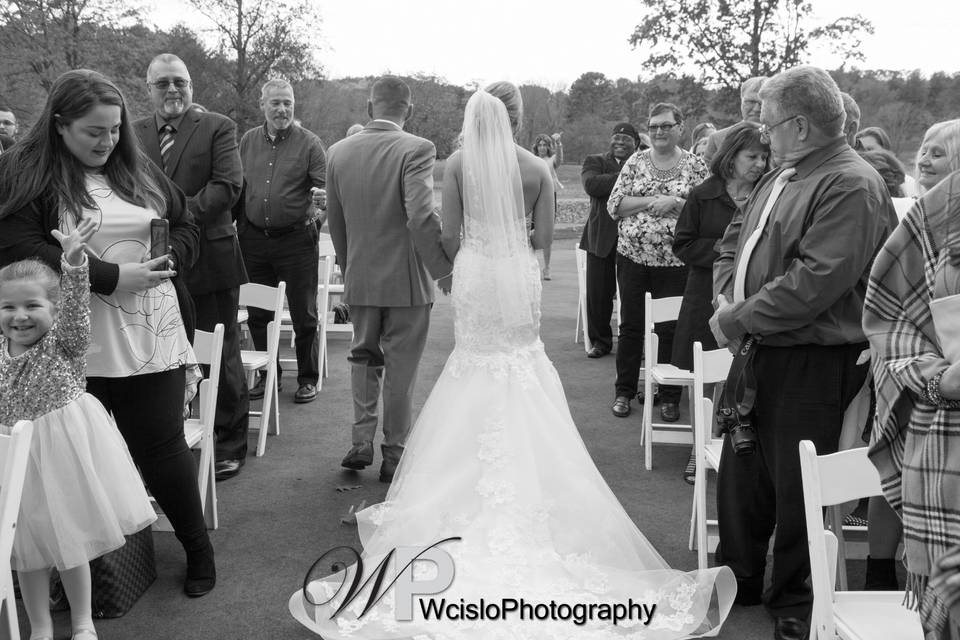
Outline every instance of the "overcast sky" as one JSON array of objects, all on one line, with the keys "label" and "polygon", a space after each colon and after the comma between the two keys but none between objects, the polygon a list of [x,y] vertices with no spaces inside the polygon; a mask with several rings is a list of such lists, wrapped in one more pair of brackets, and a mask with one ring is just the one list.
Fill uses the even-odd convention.
[{"label": "overcast sky", "polygon": [[[315,0],[323,19],[317,30],[321,61],[328,77],[378,75],[385,72],[408,74],[419,72],[438,75],[455,84],[505,79],[520,83],[535,83],[554,89],[566,88],[585,71],[599,71],[612,78],[636,78],[643,54],[626,43],[636,24],[643,18],[640,0],[473,0]],[[811,0],[815,20],[822,24],[843,15],[859,13],[873,21],[876,32],[864,40],[865,63],[857,65],[869,69],[918,69],[925,73],[960,70],[960,54],[956,53],[957,26],[960,22],[960,0],[932,0],[913,3],[884,0]],[[837,60],[821,54],[811,62],[832,68],[837,66]],[[159,26],[170,26],[171,19],[156,13]]]}]

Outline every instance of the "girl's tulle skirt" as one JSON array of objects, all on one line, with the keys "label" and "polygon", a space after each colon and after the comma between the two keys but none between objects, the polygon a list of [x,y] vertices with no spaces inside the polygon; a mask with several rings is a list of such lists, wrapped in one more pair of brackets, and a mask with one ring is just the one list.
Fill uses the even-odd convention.
[{"label": "girl's tulle skirt", "polygon": [[67,405],[36,418],[13,548],[11,565],[17,571],[29,571],[52,567],[70,569],[122,546],[125,537],[149,525],[157,519],[142,482],[123,439],[114,422],[99,401],[89,394],[85,394]]}]

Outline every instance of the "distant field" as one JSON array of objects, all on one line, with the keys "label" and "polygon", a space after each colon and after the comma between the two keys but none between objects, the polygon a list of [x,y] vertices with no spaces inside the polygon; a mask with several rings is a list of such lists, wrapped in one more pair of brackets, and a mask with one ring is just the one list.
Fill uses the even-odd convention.
[{"label": "distant field", "polygon": [[[580,179],[580,165],[574,164],[562,164],[558,172],[560,180],[564,187],[558,193],[558,209],[557,220],[559,224],[569,225],[583,224],[589,211],[589,198],[584,191]],[[435,179],[434,196],[437,207],[441,207],[441,191],[445,164],[445,160],[437,160],[434,172]]]}]

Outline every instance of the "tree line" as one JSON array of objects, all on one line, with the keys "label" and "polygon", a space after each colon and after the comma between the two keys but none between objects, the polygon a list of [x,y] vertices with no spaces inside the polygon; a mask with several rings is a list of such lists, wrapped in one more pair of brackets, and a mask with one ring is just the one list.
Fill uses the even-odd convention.
[{"label": "tree line", "polygon": [[[106,0],[0,0],[0,101],[13,109],[24,126],[29,126],[40,111],[53,80],[66,69],[82,67],[97,69],[119,84],[135,117],[152,112],[144,76],[149,62],[159,52],[174,52],[184,60],[194,79],[194,101],[237,120],[240,132],[260,124],[259,87],[270,77],[284,77],[295,86],[298,119],[330,145],[343,137],[350,124],[366,122],[366,100],[373,77],[326,79],[316,53],[322,19],[308,0],[188,0],[208,25],[182,25],[166,30],[145,24],[143,6]],[[585,71],[564,91],[532,85],[521,86],[525,110],[518,142],[528,148],[536,134],[562,132],[566,162],[580,162],[585,155],[606,150],[614,123],[629,120],[642,130],[649,104],[672,101],[684,110],[688,132],[700,121],[725,126],[740,120],[738,84],[742,78],[803,62],[808,45],[818,38],[843,39],[844,61],[832,74],[842,89],[854,95],[863,111],[862,126],[881,126],[890,134],[895,151],[908,160],[929,124],[960,115],[960,73],[936,73],[928,77],[915,72],[847,68],[847,60],[855,58],[859,33],[873,28],[859,16],[841,19],[835,25],[803,31],[809,9],[794,2],[782,25],[770,17],[758,27],[758,10],[776,11],[778,1],[760,0],[642,0],[651,13],[628,38],[636,45],[651,44],[648,57],[639,65],[649,77],[610,78],[600,71]],[[431,74],[408,77],[416,107],[407,130],[435,141],[440,158],[455,150],[465,103],[475,87],[457,86]],[[691,44],[706,31],[687,28],[699,20],[724,25],[708,33],[716,42],[706,51]],[[676,46],[686,38],[689,51],[699,51],[697,77],[684,70],[682,53]],[[707,15],[702,12],[715,4],[727,13]]]}]

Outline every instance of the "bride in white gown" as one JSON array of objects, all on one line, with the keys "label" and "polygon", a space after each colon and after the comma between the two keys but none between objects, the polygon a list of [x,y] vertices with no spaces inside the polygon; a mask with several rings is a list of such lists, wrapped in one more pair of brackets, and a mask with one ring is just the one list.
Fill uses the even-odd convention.
[{"label": "bride in white gown", "polygon": [[[390,551],[404,545],[423,548],[450,537],[462,538],[439,546],[455,561],[455,577],[446,592],[425,598],[459,605],[500,603],[505,599],[559,606],[560,618],[577,604],[641,603],[656,608],[649,618],[640,613],[616,624],[598,614],[580,625],[569,619],[520,619],[519,611],[498,621],[425,618],[418,602],[411,621],[397,621],[391,579],[400,568],[392,566],[379,592],[386,594],[363,615],[373,579],[345,610],[333,616],[347,591],[344,572],[313,580],[290,598],[289,608],[296,619],[325,638],[514,638],[518,639],[643,638],[669,639],[717,634],[737,591],[734,578],[727,567],[689,573],[672,570],[635,526],[597,470],[573,422],[557,372],[546,355],[539,336],[541,284],[539,267],[526,238],[524,212],[533,211],[539,236],[549,242],[553,212],[552,182],[544,164],[513,142],[521,107],[519,89],[508,83],[498,83],[473,94],[466,107],[461,150],[448,160],[443,195],[445,250],[456,255],[452,295],[456,344],[412,431],[386,500],[358,514],[364,581]],[[417,562],[414,575],[420,578],[428,562]],[[347,568],[347,586],[353,578],[356,565]]]}]

